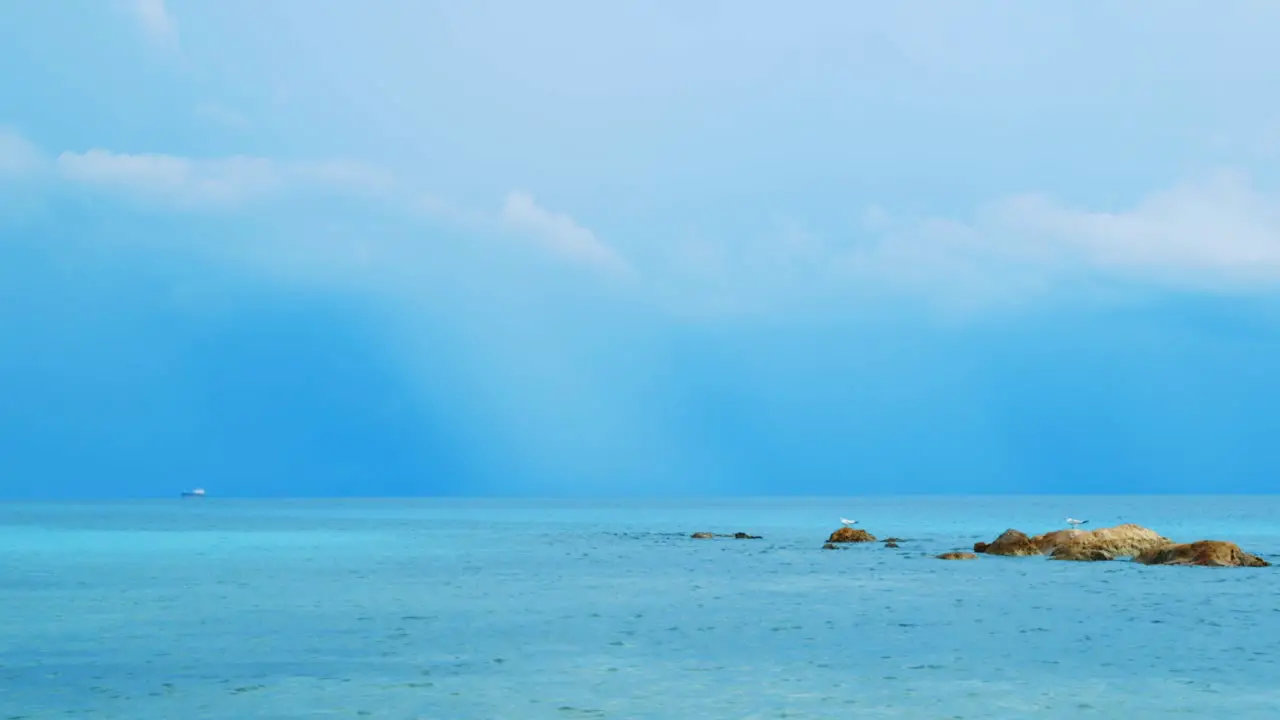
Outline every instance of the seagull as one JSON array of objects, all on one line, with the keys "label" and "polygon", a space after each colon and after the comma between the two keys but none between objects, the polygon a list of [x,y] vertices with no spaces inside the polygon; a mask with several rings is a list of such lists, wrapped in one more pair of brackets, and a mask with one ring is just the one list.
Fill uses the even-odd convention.
[{"label": "seagull", "polygon": [[858,522],[855,520],[850,520],[842,517],[840,520],[842,524],[846,527],[852,526]]},{"label": "seagull", "polygon": [[1089,522],[1088,520],[1081,520],[1070,517],[1066,518],[1066,523],[1070,525],[1074,528]]}]

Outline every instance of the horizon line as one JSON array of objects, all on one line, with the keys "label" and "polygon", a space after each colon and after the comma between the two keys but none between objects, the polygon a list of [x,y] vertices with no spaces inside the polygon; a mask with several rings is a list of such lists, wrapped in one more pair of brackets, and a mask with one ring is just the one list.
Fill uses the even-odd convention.
[{"label": "horizon line", "polygon": [[0,497],[0,504],[147,502],[175,500],[193,503],[228,500],[241,501],[490,501],[569,502],[681,501],[694,502],[719,501],[796,501],[911,498],[1017,498],[1094,497],[1131,498],[1158,497],[1279,497],[1280,492],[1232,491],[1206,492],[1156,492],[986,492],[952,493],[921,492],[836,495],[614,495],[367,495],[207,495],[195,498],[183,497],[178,493],[171,495],[47,497]]}]

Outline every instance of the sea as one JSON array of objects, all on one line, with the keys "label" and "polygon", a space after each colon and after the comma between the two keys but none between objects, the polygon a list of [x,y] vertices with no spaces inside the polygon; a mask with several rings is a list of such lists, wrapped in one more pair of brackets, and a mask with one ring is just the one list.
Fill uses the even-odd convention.
[{"label": "sea", "polygon": [[[0,504],[0,720],[83,717],[131,720],[362,718],[463,720],[756,718],[1280,718],[1280,568],[1145,567],[1127,561],[1072,563],[1034,557],[939,561],[935,554],[970,547],[1011,527],[1034,533],[1060,528],[1067,516],[1087,518],[1092,526],[1137,522],[1176,540],[1227,539],[1271,560],[1280,560],[1280,497],[1068,497],[1026,496],[603,501],[458,499],[284,500],[176,499],[131,502]],[[897,549],[878,543],[825,551],[821,546],[845,516],[879,537],[903,538]],[[695,531],[761,534],[757,540],[692,540]]]}]

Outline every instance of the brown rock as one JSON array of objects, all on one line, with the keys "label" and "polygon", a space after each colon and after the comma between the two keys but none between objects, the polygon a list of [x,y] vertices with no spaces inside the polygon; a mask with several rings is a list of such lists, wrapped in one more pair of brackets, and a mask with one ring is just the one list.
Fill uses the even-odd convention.
[{"label": "brown rock", "polygon": [[1152,549],[1170,545],[1172,541],[1147,528],[1132,523],[1089,531],[1077,529],[1056,530],[1031,538],[1016,530],[1009,530],[991,543],[975,543],[973,552],[1011,556],[1050,555],[1053,559],[1084,561],[1098,561],[1135,556]]},{"label": "brown rock", "polygon": [[897,542],[889,541],[884,543],[884,548],[898,548],[901,546]]},{"label": "brown rock", "polygon": [[[992,542],[986,545],[981,552],[994,555],[1011,556],[1022,556],[1039,555],[1043,553],[1025,533],[1014,529],[1009,529]],[[979,548],[975,546],[975,553]]]},{"label": "brown rock", "polygon": [[1074,544],[1058,547],[1051,552],[1050,558],[1055,560],[1076,561],[1109,561],[1114,559],[1115,555],[1102,548],[1083,544]]},{"label": "brown rock", "polygon": [[848,527],[842,527],[831,534],[827,542],[830,543],[848,543],[875,542],[876,538],[865,530]]},{"label": "brown rock", "polygon": [[1093,535],[1092,531],[1076,529],[1065,529],[1052,531],[1031,538],[1032,543],[1044,554],[1050,554],[1056,549],[1071,544],[1080,544]]},{"label": "brown rock", "polygon": [[823,545],[821,549],[830,550],[836,550],[840,549],[838,546],[832,543],[828,542]]},{"label": "brown rock", "polygon": [[882,540],[885,544],[892,543],[896,544],[906,541],[896,537],[890,537]]},{"label": "brown rock", "polygon": [[1266,567],[1271,564],[1257,556],[1245,552],[1234,543],[1222,541],[1207,540],[1186,544],[1171,544],[1150,549],[1136,556],[1134,561],[1148,565],[1172,565],[1222,567]]},{"label": "brown rock", "polygon": [[714,538],[714,534],[709,532],[696,532],[691,535],[691,539],[710,539]]},{"label": "brown rock", "polygon": [[977,554],[969,552],[947,552],[936,556],[937,559],[946,560],[973,560],[978,558]]},{"label": "brown rock", "polygon": [[1101,554],[1117,557],[1132,557],[1152,549],[1170,545],[1172,541],[1147,528],[1134,524],[1123,524],[1118,526],[1087,531],[1075,529],[1054,531],[1031,539],[1044,552],[1060,559],[1100,559]]},{"label": "brown rock", "polygon": [[747,533],[743,532],[737,532],[733,534],[733,538],[738,539],[762,539],[762,536],[755,535],[751,535]]}]

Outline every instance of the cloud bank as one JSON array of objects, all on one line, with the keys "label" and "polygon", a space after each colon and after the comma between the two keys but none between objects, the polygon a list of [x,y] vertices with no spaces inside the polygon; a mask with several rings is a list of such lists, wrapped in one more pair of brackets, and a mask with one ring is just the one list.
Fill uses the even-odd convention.
[{"label": "cloud bank", "polygon": [[[1222,172],[1151,193],[1125,209],[1104,211],[1074,208],[1041,195],[1025,194],[996,200],[965,218],[894,218],[878,208],[868,208],[864,224],[839,236],[812,233],[797,225],[758,239],[715,239],[675,236],[633,256],[565,213],[543,208],[528,192],[512,191],[496,214],[471,211],[421,193],[393,175],[361,164],[339,161],[289,163],[258,157],[191,158],[164,154],[125,154],[102,149],[62,152],[53,160],[12,131],[0,133],[0,176],[55,179],[55,186],[110,195],[158,212],[237,212],[249,205],[300,193],[331,194],[389,202],[386,211],[408,218],[421,214],[470,233],[492,234],[504,230],[526,238],[548,256],[608,277],[631,276],[654,304],[719,313],[789,311],[804,303],[821,303],[827,312],[856,311],[856,304],[880,296],[910,297],[940,309],[967,312],[1015,307],[1106,282],[1215,293],[1270,293],[1280,286],[1280,213],[1276,198],[1240,174]],[[362,248],[376,247],[385,268],[394,268],[412,260],[413,246],[361,237]],[[308,262],[334,245],[317,240]],[[295,240],[289,252],[300,253]]]},{"label": "cloud bank", "polygon": [[921,293],[950,293],[973,299],[1004,303],[1032,299],[1085,282],[1123,282],[1181,291],[1228,293],[1273,292],[1280,287],[1280,215],[1275,194],[1262,191],[1243,175],[1223,172],[1148,194],[1126,210],[1098,211],[1071,207],[1034,193],[997,200],[964,220],[938,219],[892,224],[871,242],[838,258],[839,274],[862,281],[889,283]]}]

